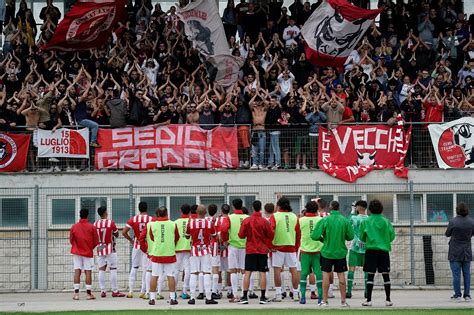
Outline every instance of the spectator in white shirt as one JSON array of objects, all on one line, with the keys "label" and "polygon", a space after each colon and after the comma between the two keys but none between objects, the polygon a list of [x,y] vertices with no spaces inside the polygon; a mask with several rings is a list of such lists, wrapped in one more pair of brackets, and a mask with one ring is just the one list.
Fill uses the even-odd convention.
[{"label": "spectator in white shirt", "polygon": [[350,54],[346,60],[344,64],[345,73],[346,73],[352,70],[355,64],[359,64],[361,60],[361,58],[357,50],[353,50]]},{"label": "spectator in white shirt", "polygon": [[294,17],[290,17],[289,21],[289,25],[284,29],[283,34],[283,38],[285,41],[285,47],[289,47],[293,45],[297,45],[297,43],[294,39],[300,35],[300,31],[299,27],[295,25],[295,19]]},{"label": "spectator in white shirt", "polygon": [[401,89],[399,98],[400,102],[400,104],[407,98],[409,93],[413,93],[414,91],[413,85],[410,82],[410,78],[409,76],[405,76],[403,79],[403,84]]},{"label": "spectator in white shirt", "polygon": [[295,78],[293,74],[288,70],[284,70],[278,77],[278,82],[280,86],[281,90],[281,97],[283,98],[291,91],[292,85],[293,82]]},{"label": "spectator in white shirt", "polygon": [[157,61],[153,58],[148,58],[150,59],[145,59],[143,63],[141,68],[143,72],[147,77],[149,79],[150,83],[153,87],[155,87],[157,83],[156,81],[159,69],[159,65]]}]

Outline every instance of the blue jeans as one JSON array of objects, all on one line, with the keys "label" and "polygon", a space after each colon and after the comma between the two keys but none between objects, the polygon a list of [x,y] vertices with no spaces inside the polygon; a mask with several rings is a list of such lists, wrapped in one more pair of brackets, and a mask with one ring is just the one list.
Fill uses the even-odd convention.
[{"label": "blue jeans", "polygon": [[452,271],[453,281],[454,297],[462,297],[461,290],[461,273],[462,271],[464,282],[464,293],[463,297],[470,297],[470,267],[471,261],[450,261],[450,267]]},{"label": "blue jeans", "polygon": [[270,137],[269,156],[268,165],[270,166],[274,164],[280,166],[281,164],[281,153],[279,141],[280,133],[280,131],[271,131],[270,133]]},{"label": "blue jeans", "polygon": [[91,143],[95,143],[97,140],[97,135],[99,127],[99,125],[95,122],[91,120],[86,119],[79,121],[79,125],[85,127],[89,129],[91,133],[90,137],[90,141]]},{"label": "blue jeans", "polygon": [[252,144],[252,150],[253,162],[251,163],[258,165],[264,165],[264,158],[266,139],[266,134],[264,130],[258,130],[253,132],[256,133],[258,140],[256,144]]}]

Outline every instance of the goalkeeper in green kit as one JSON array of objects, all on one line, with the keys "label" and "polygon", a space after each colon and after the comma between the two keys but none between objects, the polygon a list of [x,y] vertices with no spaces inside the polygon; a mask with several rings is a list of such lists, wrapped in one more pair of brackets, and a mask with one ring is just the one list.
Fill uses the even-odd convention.
[{"label": "goalkeeper in green kit", "polygon": [[345,273],[347,270],[347,264],[346,260],[347,252],[346,241],[351,241],[354,237],[354,231],[348,219],[343,216],[339,211],[340,204],[336,201],[331,201],[330,206],[330,215],[325,217],[319,221],[311,235],[312,240],[318,240],[323,242],[323,246],[321,250],[321,269],[323,273],[323,298],[319,305],[323,307],[328,307],[328,293],[330,282],[330,275],[336,271],[339,281],[339,287],[341,295],[341,306],[344,307],[350,306],[346,303],[346,284]]},{"label": "goalkeeper in green kit", "polygon": [[396,236],[392,225],[389,220],[382,215],[383,209],[382,203],[378,200],[374,199],[370,203],[368,208],[371,214],[369,218],[362,223],[360,227],[360,238],[366,245],[366,249],[364,267],[364,271],[368,273],[368,278],[366,287],[367,291],[367,299],[361,306],[372,306],[372,293],[374,285],[374,278],[377,271],[382,274],[386,296],[385,306],[392,306],[393,304],[390,299],[391,285],[389,273],[390,273],[390,258],[389,254],[391,250],[391,244]]},{"label": "goalkeeper in green kit", "polygon": [[[354,230],[354,237],[352,247],[349,252],[349,260],[348,283],[346,295],[346,298],[349,299],[352,297],[352,291],[355,271],[356,267],[364,267],[365,243],[361,241],[360,227],[362,224],[368,217],[366,213],[367,206],[367,202],[363,200],[358,200],[353,206],[351,214],[349,218]],[[366,287],[368,273],[365,273],[364,290]],[[366,297],[366,294],[363,295]]]},{"label": "goalkeeper in green kit", "polygon": [[322,288],[322,273],[320,265],[320,252],[323,246],[323,244],[319,241],[315,241],[311,239],[311,235],[317,224],[322,218],[317,213],[318,205],[315,201],[311,201],[306,204],[305,215],[299,219],[299,225],[301,233],[300,254],[301,271],[300,278],[300,304],[306,304],[306,295],[307,278],[312,271],[315,274],[318,293],[318,303],[320,303],[323,295]]}]

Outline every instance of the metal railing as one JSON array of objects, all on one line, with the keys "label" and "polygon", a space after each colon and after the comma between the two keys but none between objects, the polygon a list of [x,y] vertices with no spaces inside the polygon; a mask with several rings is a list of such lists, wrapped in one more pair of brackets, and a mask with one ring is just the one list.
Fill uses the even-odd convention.
[{"label": "metal railing", "polygon": [[[264,203],[275,202],[279,194],[288,197],[295,213],[299,213],[307,201],[317,196],[329,200],[338,200],[343,214],[348,215],[353,201],[361,199],[370,200],[377,198],[384,204],[384,215],[394,223],[396,238],[392,245],[391,260],[392,284],[397,287],[414,286],[447,287],[451,282],[451,275],[447,258],[448,240],[444,235],[448,220],[456,215],[454,210],[456,203],[464,201],[474,210],[474,183],[445,184],[439,183],[415,184],[411,182],[400,184],[324,184],[316,182],[312,185],[258,185],[182,186],[160,186],[140,187],[131,185],[119,187],[44,187],[0,188],[0,291],[59,290],[71,290],[72,256],[69,252],[69,228],[78,220],[80,208],[89,208],[91,221],[97,220],[96,209],[103,205],[107,207],[109,215],[121,230],[129,218],[134,215],[140,201],[147,201],[151,215],[157,207],[164,205],[169,209],[171,219],[178,218],[180,204],[215,204],[219,207],[225,203],[230,204],[233,199],[241,198],[248,209],[256,198]],[[131,255],[130,244],[120,236],[116,247],[119,259],[119,283],[122,290],[127,289]],[[363,272],[356,272],[356,288],[363,284]]]},{"label": "metal railing", "polygon": [[[319,138],[316,133],[310,133],[310,125],[266,126],[265,130],[254,130],[251,125],[235,125],[238,129],[238,143],[239,169],[249,169],[253,164],[267,168],[293,169],[297,168],[306,169],[318,169],[318,146]],[[95,171],[94,164],[95,150],[91,147],[89,159],[57,158],[37,158],[37,149],[34,144],[34,137],[32,137],[29,149],[29,153],[26,172],[62,172]],[[404,164],[410,168],[436,168],[437,164],[428,130],[425,123],[406,123],[405,127],[413,126],[409,149]],[[5,132],[18,133],[32,133],[32,131],[27,131],[22,127],[18,127]],[[346,125],[379,125],[384,123],[351,123]],[[207,129],[215,125],[201,125]],[[101,126],[101,128],[111,128],[108,126]],[[170,168],[163,168],[164,171]]]}]

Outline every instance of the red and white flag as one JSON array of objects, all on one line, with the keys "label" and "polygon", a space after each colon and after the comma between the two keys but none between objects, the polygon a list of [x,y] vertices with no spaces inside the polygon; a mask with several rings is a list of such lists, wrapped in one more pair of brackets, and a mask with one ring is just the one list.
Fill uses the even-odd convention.
[{"label": "red and white flag", "polygon": [[74,5],[57,27],[51,40],[41,48],[47,51],[47,49],[69,51],[86,50],[99,47],[103,45],[111,35],[113,29],[117,22],[125,20],[125,10],[126,0],[117,0],[113,2],[79,2]]},{"label": "red and white flag", "polygon": [[85,128],[77,130],[61,128],[57,130],[53,133],[52,131],[39,129],[38,132],[38,157],[57,157],[80,158],[89,158],[89,129]]},{"label": "red and white flag", "polygon": [[305,49],[306,58],[314,64],[322,66],[328,66],[341,67],[351,52],[362,38],[374,19],[381,13],[382,9],[370,10],[360,8],[349,3],[345,0],[325,0],[313,13],[303,26],[301,32],[306,42]]},{"label": "red and white flag", "polygon": [[98,142],[103,146],[95,150],[95,163],[96,169],[124,169],[139,170],[169,168],[192,168],[203,169],[234,168],[238,167],[238,150],[237,127],[217,127],[211,130],[205,130],[195,125],[179,125],[175,124],[156,128],[152,126],[109,129],[99,129],[98,136]]},{"label": "red and white flag", "polygon": [[203,0],[190,1],[186,6],[178,9],[178,14],[184,25],[185,32],[195,48],[203,55],[206,60],[206,66],[212,80],[217,82],[222,86],[227,87],[235,83],[238,79],[239,70],[243,66],[244,62],[243,58],[231,56],[222,21],[219,15],[218,8],[215,1]]},{"label": "red and white flag", "polygon": [[239,72],[245,61],[240,57],[229,55],[215,55],[207,58],[205,65],[208,72],[210,80],[218,82],[222,87],[228,87],[234,84],[239,78]]},{"label": "red and white flag", "polygon": [[465,117],[443,124],[430,124],[428,127],[439,167],[444,169],[451,168],[474,168],[474,118],[470,117]]},{"label": "red and white flag", "polygon": [[408,178],[408,170],[404,165],[404,161],[408,150],[411,132],[411,127],[406,131],[401,123],[397,126],[377,125],[369,125],[339,126],[333,129],[319,127],[318,163],[320,168],[331,176],[335,177],[347,182],[354,182],[361,177],[373,170],[393,168],[394,173],[397,177]]},{"label": "red and white flag", "polygon": [[31,136],[29,135],[12,134],[0,133],[0,172],[12,172],[21,171],[25,169],[27,160],[29,145]]}]

